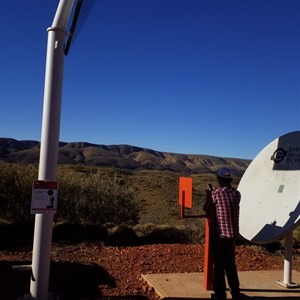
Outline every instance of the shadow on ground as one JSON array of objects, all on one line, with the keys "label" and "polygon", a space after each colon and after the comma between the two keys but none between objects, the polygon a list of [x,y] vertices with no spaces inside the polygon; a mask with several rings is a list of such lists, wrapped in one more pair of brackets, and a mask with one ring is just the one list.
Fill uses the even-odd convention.
[{"label": "shadow on ground", "polygon": [[[114,279],[102,268],[96,264],[88,264],[70,263],[66,262],[60,263],[52,262],[49,281],[49,292],[53,293],[59,296],[61,300],[70,299],[95,299],[101,297],[101,290],[99,287],[103,286],[114,287],[115,283]],[[15,300],[29,293],[30,287],[30,281],[31,271],[20,271],[12,270],[12,266],[31,264],[27,261],[0,261],[0,280],[1,284],[0,291],[0,298],[3,300]]]}]

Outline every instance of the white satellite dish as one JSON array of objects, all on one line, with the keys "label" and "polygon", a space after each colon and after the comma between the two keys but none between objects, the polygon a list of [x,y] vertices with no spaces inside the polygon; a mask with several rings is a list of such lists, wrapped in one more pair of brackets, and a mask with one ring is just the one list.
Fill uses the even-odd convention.
[{"label": "white satellite dish", "polygon": [[241,180],[238,189],[241,193],[240,216],[240,232],[243,237],[250,241],[257,243],[265,243],[277,240],[283,237],[300,223],[300,131],[295,131],[282,136],[278,138],[265,147],[255,158],[248,167]]}]

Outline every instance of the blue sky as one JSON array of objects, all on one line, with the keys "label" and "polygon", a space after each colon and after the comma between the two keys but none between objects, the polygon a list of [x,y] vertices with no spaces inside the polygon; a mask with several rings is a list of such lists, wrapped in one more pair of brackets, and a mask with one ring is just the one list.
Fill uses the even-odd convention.
[{"label": "blue sky", "polygon": [[[162,151],[190,154],[206,154],[224,157],[253,158],[269,143],[281,135],[300,129],[300,0],[230,0],[226,1],[202,0],[98,0],[65,59],[60,140],[67,142],[84,141],[99,144],[127,144]],[[37,0],[18,1],[2,0],[0,6],[0,136],[24,140],[40,140],[43,104],[44,80],[47,38],[47,28],[51,26],[58,3],[54,0],[41,1]]]}]

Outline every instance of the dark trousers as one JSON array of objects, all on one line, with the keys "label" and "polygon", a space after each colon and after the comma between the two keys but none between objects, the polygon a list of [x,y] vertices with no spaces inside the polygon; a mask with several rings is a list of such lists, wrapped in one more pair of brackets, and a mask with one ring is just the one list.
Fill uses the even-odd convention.
[{"label": "dark trousers", "polygon": [[228,283],[233,299],[238,299],[239,295],[239,282],[235,260],[235,239],[224,238],[212,236],[212,241],[213,261],[214,265],[213,280],[213,289],[217,299],[226,299],[226,290],[225,273],[227,278]]}]

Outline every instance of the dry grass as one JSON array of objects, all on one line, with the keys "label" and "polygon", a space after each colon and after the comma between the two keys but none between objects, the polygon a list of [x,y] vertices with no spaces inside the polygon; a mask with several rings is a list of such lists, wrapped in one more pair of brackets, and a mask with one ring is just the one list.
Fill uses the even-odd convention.
[{"label": "dry grass", "polygon": [[[80,173],[83,177],[95,174],[100,177],[107,177],[118,186],[124,188],[129,191],[133,196],[134,202],[138,203],[140,220],[138,224],[129,228],[117,228],[111,229],[111,236],[117,233],[129,231],[138,237],[146,236],[152,233],[160,231],[164,233],[161,237],[184,231],[190,240],[197,241],[203,239],[204,229],[204,220],[195,220],[189,219],[181,220],[179,211],[178,198],[179,186],[178,186],[180,174],[175,172],[159,171],[125,171],[120,169],[77,166],[67,166],[59,166],[58,175],[66,174]],[[212,183],[213,187],[217,185],[216,178],[211,174],[196,174],[191,176],[193,179],[193,209],[188,213],[202,213],[205,191],[208,183]],[[32,176],[37,173],[37,165],[19,165],[18,172],[25,171]],[[294,232],[294,242],[295,246],[299,247],[300,241],[300,228],[298,227]],[[239,178],[234,178],[233,186],[238,186]],[[1,163],[1,168],[10,167],[8,163]],[[31,187],[31,183],[34,178],[29,178],[29,194]],[[30,196],[25,195],[27,200],[30,201]],[[2,222],[8,222],[9,220],[3,218]],[[58,205],[58,217],[59,215],[59,203]]]}]

